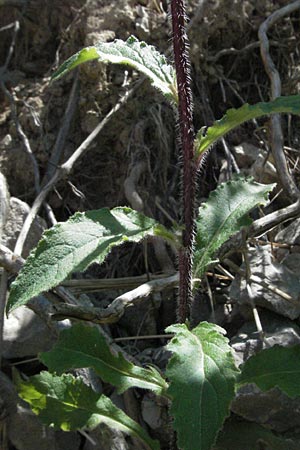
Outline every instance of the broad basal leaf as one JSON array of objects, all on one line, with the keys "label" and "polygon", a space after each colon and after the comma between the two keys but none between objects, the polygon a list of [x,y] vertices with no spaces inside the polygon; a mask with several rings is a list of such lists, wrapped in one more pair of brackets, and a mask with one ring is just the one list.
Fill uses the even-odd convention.
[{"label": "broad basal leaf", "polygon": [[72,272],[85,270],[92,262],[102,263],[112,247],[119,245],[126,241],[137,242],[149,235],[158,235],[172,239],[172,234],[152,219],[128,208],[117,207],[111,210],[105,208],[84,213],[77,213],[66,222],[58,224],[44,233],[36,249],[31,253],[16,280],[12,285],[7,308],[9,311],[27,303],[31,298],[54,287],[68,277]]},{"label": "broad basal leaf", "polygon": [[84,384],[81,378],[76,378],[69,374],[65,374],[59,377],[48,372],[42,372],[42,374],[31,377],[29,381],[25,382],[19,380],[18,385],[19,396],[30,405],[34,413],[39,415],[40,419],[45,425],[66,431],[79,430],[83,428],[93,429],[101,423],[104,423],[113,429],[117,429],[125,433],[138,438],[142,440],[148,450],[159,450],[159,444],[151,439],[141,427],[113,404],[110,399],[93,391],[90,387]]},{"label": "broad basal leaf", "polygon": [[195,145],[195,159],[197,160],[200,155],[218,140],[223,137],[229,132],[246,121],[264,116],[270,114],[281,113],[300,114],[300,95],[295,95],[291,96],[280,97],[272,101],[258,103],[254,105],[245,104],[241,107],[237,109],[229,109],[224,116],[205,131],[201,128],[197,134]]},{"label": "broad basal leaf", "polygon": [[174,427],[177,432],[179,448],[185,450],[209,450],[213,444],[226,416],[229,412],[229,406],[234,394],[235,381],[238,371],[235,366],[233,357],[227,339],[223,336],[224,330],[215,324],[202,323],[191,331],[184,325],[173,325],[167,328],[167,332],[176,333],[166,348],[174,353],[168,364],[166,374],[171,383],[168,392],[172,399],[171,414],[174,418]]},{"label": "broad basal leaf", "polygon": [[65,61],[59,69],[53,74],[52,79],[57,79],[84,62],[96,59],[103,62],[128,65],[139,71],[148,77],[153,85],[158,89],[168,98],[172,101],[177,102],[177,97],[176,76],[173,67],[167,63],[165,56],[159,53],[154,47],[139,41],[134,36],[130,36],[125,42],[117,39],[113,42],[105,43],[100,43],[83,49]]},{"label": "broad basal leaf", "polygon": [[219,185],[216,190],[211,193],[206,203],[199,208],[199,214],[196,220],[197,224],[197,230],[195,242],[194,267],[194,276],[201,277],[208,265],[214,262],[214,257],[217,251],[221,246],[225,242],[234,234],[238,232],[242,227],[250,225],[252,221],[248,214],[255,207],[266,204],[268,197],[268,193],[274,188],[275,184],[265,185],[260,184],[250,179],[243,179],[239,178]]},{"label": "broad basal leaf", "polygon": [[40,354],[41,361],[52,371],[60,374],[71,369],[89,367],[94,369],[101,379],[117,387],[120,393],[131,387],[136,387],[150,389],[158,394],[162,394],[167,387],[167,383],[154,368],[147,369],[136,366],[123,357],[121,350],[117,352],[111,350],[105,338],[99,331],[97,327],[89,327],[82,324],[76,324],[71,328],[64,330],[60,333],[59,340],[51,351]]},{"label": "broad basal leaf", "polygon": [[255,383],[262,391],[266,391],[272,388],[278,387],[285,393],[292,398],[300,396],[300,345],[290,347],[285,347],[275,346],[271,348],[263,350],[250,358],[247,361],[243,366],[241,374],[238,381],[240,386],[247,383]]}]

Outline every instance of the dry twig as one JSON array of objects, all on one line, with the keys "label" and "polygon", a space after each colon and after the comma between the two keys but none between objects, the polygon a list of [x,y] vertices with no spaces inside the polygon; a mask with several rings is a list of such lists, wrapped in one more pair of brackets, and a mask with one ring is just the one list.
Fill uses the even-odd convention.
[{"label": "dry twig", "polygon": [[[248,280],[247,284],[253,283],[259,285],[265,289],[279,296],[284,300],[294,305],[295,306],[299,306],[299,302],[297,301],[291,296],[285,292],[279,289],[262,279],[255,275],[251,274]],[[229,267],[241,276],[241,277],[246,278],[246,272],[238,266],[232,261],[228,259],[225,259],[224,262]],[[252,303],[253,301],[252,290],[250,295],[247,287],[248,294]]]},{"label": "dry twig", "polygon": [[49,160],[47,165],[47,169],[42,184],[46,184],[52,177],[59,163],[62,151],[65,143],[74,114],[75,113],[79,95],[79,77],[77,72],[74,79],[68,102],[63,118],[61,127],[57,136],[56,141],[54,146]]},{"label": "dry twig", "polygon": [[56,170],[49,182],[44,186],[35,200],[23,225],[23,227],[19,235],[15,248],[15,253],[20,255],[26,238],[30,228],[41,206],[45,200],[48,194],[60,180],[68,176],[72,170],[75,164],[86,152],[89,148],[90,145],[99,133],[112,117],[126,102],[129,96],[134,91],[132,89],[126,92],[100,123],[95,128],[91,133],[75,151],[67,161],[59,167]]},{"label": "dry twig", "polygon": [[[291,205],[269,214],[254,221],[251,225],[247,230],[247,234],[246,238],[253,237],[258,237],[269,231],[275,227],[291,219],[299,216],[300,212],[300,200]],[[243,248],[245,240],[244,232],[240,231],[240,232],[231,237],[228,241],[224,243],[219,251],[219,258],[222,259],[228,254],[239,249]]]},{"label": "dry twig", "polygon": [[169,277],[153,280],[143,284],[136,288],[117,297],[107,308],[83,307],[66,304],[55,305],[55,311],[52,315],[53,320],[62,320],[66,318],[73,318],[103,324],[113,323],[119,320],[119,319],[124,313],[126,308],[130,306],[139,299],[148,297],[151,294],[155,292],[159,292],[167,288],[175,288],[178,284],[178,273]]},{"label": "dry twig", "polygon": [[[155,292],[159,292],[168,288],[175,288],[178,284],[178,273],[171,276],[158,278],[154,280],[144,283],[136,288],[119,296],[106,308],[98,308],[80,305],[78,300],[73,296],[71,292],[62,285],[55,288],[54,290],[60,298],[64,300],[66,304],[59,303],[59,299],[49,293],[45,294],[51,302],[55,304],[52,308],[55,308],[52,317],[55,320],[62,320],[65,318],[72,318],[89,321],[96,323],[112,323],[117,321],[123,314],[126,308],[132,305],[136,300],[147,297]],[[21,258],[15,256],[11,250],[0,244],[0,265],[6,270],[15,274],[21,269],[25,261]],[[35,308],[37,305],[31,302],[28,306],[36,312]],[[116,287],[116,282],[114,286],[109,286],[110,290]],[[126,279],[124,284],[128,286],[128,279]],[[69,282],[64,283],[68,286],[73,284]],[[117,286],[120,289],[120,282]]]},{"label": "dry twig", "polygon": [[[269,53],[269,41],[267,35],[268,29],[285,16],[295,11],[300,8],[300,0],[297,0],[276,11],[267,18],[261,25],[259,29],[259,37],[261,48],[261,54],[264,65],[271,82],[271,99],[273,100],[281,95],[281,81],[279,73]],[[271,141],[272,151],[278,175],[282,185],[290,197],[294,201],[299,198],[300,194],[294,180],[289,171],[283,149],[283,138],[280,115],[276,114],[273,114],[270,120],[271,128]]]}]

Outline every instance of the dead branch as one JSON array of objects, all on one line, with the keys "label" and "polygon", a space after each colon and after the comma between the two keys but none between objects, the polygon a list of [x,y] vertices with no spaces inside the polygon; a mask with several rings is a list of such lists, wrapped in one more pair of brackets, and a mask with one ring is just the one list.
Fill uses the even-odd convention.
[{"label": "dead branch", "polygon": [[[291,205],[269,214],[259,219],[255,220],[247,230],[247,234],[246,238],[254,237],[258,237],[269,231],[275,227],[287,221],[300,215],[300,200]],[[233,236],[226,242],[222,246],[219,252],[219,258],[222,259],[228,254],[243,248],[245,240],[245,234],[242,230]]]},{"label": "dead branch", "polygon": [[73,169],[75,164],[86,152],[89,149],[90,145],[103,128],[110,120],[113,115],[125,104],[129,96],[133,92],[134,88],[126,92],[100,123],[95,128],[91,133],[75,151],[67,161],[59,167],[58,167],[50,180],[42,189],[36,198],[24,222],[23,227],[19,235],[15,248],[15,254],[21,254],[23,246],[30,228],[41,206],[45,200],[48,194],[60,180],[68,176]]},{"label": "dead branch", "polygon": [[24,259],[20,257],[16,257],[12,251],[4,245],[0,244],[0,266],[4,268],[6,270],[13,274],[17,274],[21,269],[24,263]]},{"label": "dead branch", "polygon": [[[258,32],[261,48],[261,54],[264,66],[271,82],[271,99],[273,100],[281,95],[281,81],[279,73],[270,55],[269,48],[269,41],[267,35],[269,28],[275,24],[278,20],[300,8],[300,1],[298,0],[276,11],[267,18],[261,25]],[[300,194],[294,180],[289,171],[283,149],[283,138],[280,115],[275,114],[270,118],[271,130],[271,146],[277,172],[282,185],[290,197],[294,201],[299,198]]]},{"label": "dead branch", "polygon": [[[279,296],[284,300],[294,305],[295,306],[299,306],[299,302],[295,300],[292,296],[270,284],[270,282],[267,282],[259,277],[251,274],[247,282],[247,284],[251,283],[259,285],[265,289]],[[241,277],[246,278],[246,271],[242,269],[238,266],[232,261],[228,259],[225,259],[224,262],[229,267],[241,276]],[[250,298],[251,294],[249,296],[250,300],[251,299],[253,305],[253,298]]]},{"label": "dead branch", "polygon": [[35,191],[38,192],[40,191],[40,179],[39,168],[35,157],[32,151],[30,143],[18,119],[16,104],[15,100],[13,96],[6,87],[3,81],[1,81],[1,88],[8,99],[10,103],[11,114],[14,121],[17,133],[18,136],[23,145],[23,147],[30,159],[33,167],[34,173],[34,179]]},{"label": "dead branch", "polygon": [[100,324],[105,324],[117,322],[124,313],[126,308],[130,306],[138,300],[148,297],[152,293],[161,291],[168,288],[173,288],[177,286],[178,282],[178,274],[168,277],[150,281],[130,291],[123,294],[115,299],[107,308],[83,307],[66,304],[55,305],[55,311],[52,315],[52,320],[63,320],[66,318],[70,318],[93,322]]},{"label": "dead branch", "polygon": [[52,151],[50,158],[47,165],[47,169],[42,184],[44,184],[51,179],[59,163],[62,151],[69,131],[70,125],[74,115],[78,101],[79,91],[79,77],[77,72],[74,79],[68,102],[64,115],[61,127],[58,133],[55,144]]},{"label": "dead branch", "polygon": [[[124,313],[126,308],[132,305],[136,300],[147,297],[154,292],[159,292],[168,288],[174,288],[178,283],[178,273],[171,276],[158,278],[154,280],[144,283],[136,288],[119,296],[106,308],[96,308],[92,306],[81,306],[78,300],[73,296],[71,292],[62,285],[55,288],[54,290],[57,295],[67,303],[63,304],[59,303],[59,298],[52,298],[51,293],[45,294],[53,304],[54,312],[51,316],[55,320],[62,320],[66,318],[73,318],[83,320],[87,320],[96,323],[112,323],[117,321]],[[17,274],[23,266],[25,261],[21,258],[14,255],[12,251],[3,245],[0,245],[0,265],[6,270],[12,273]],[[38,306],[31,302],[29,306],[33,311],[37,312],[35,307]],[[73,284],[69,282],[64,282],[68,286]],[[124,282],[128,284],[128,279]],[[120,284],[116,286],[120,289]],[[112,289],[113,285],[108,288]]]},{"label": "dead branch", "polygon": [[144,208],[143,201],[139,194],[137,190],[137,184],[141,175],[146,171],[147,165],[145,161],[140,161],[135,163],[132,168],[128,176],[124,182],[124,190],[126,198],[131,205],[133,209],[137,211],[142,212]]}]

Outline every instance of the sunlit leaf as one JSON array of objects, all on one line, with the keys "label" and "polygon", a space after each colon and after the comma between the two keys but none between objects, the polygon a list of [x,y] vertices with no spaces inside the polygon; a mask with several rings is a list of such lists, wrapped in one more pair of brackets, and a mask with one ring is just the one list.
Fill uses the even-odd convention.
[{"label": "sunlit leaf", "polygon": [[184,325],[173,325],[167,328],[167,332],[176,333],[166,348],[173,353],[167,367],[166,375],[170,382],[168,393],[172,397],[171,414],[174,418],[174,427],[177,433],[179,448],[185,450],[210,450],[225,419],[229,413],[229,406],[234,396],[235,382],[238,370],[235,366],[234,359],[227,339],[223,336],[224,330],[216,325],[203,322],[191,331]]},{"label": "sunlit leaf", "polygon": [[118,207],[111,210],[104,208],[99,210],[77,213],[64,223],[59,223],[49,230],[45,231],[37,247],[30,254],[17,278],[11,287],[7,310],[9,311],[27,303],[33,297],[56,286],[68,277],[72,272],[85,270],[91,264],[95,262],[102,263],[112,248],[126,242],[137,242],[148,236],[158,235],[170,240],[174,236],[161,225],[149,218],[129,208]]}]

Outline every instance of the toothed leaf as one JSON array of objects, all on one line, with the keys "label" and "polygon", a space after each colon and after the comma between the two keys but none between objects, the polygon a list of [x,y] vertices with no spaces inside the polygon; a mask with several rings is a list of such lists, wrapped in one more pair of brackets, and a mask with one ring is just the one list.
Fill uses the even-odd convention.
[{"label": "toothed leaf", "polygon": [[294,95],[290,96],[285,96],[275,99],[274,101],[258,103],[254,105],[245,104],[241,107],[237,109],[229,109],[224,116],[205,131],[201,128],[197,134],[195,144],[195,160],[206,150],[221,138],[238,126],[251,119],[254,119],[271,114],[279,113],[300,114],[300,95]]},{"label": "toothed leaf", "polygon": [[69,374],[58,376],[45,372],[41,372],[41,374],[31,377],[27,382],[18,380],[18,390],[20,397],[30,405],[34,413],[37,414],[45,425],[66,431],[73,431],[85,428],[92,430],[102,422],[113,429],[117,429],[131,436],[136,437],[142,440],[148,450],[159,450],[159,444],[151,439],[143,429],[134,421],[112,403],[110,399],[93,391],[90,387],[85,384],[81,378],[76,378]]},{"label": "toothed leaf", "polygon": [[154,47],[143,42],[138,41],[134,36],[130,36],[125,42],[117,39],[113,42],[105,43],[99,43],[94,46],[84,48],[64,62],[56,72],[52,76],[53,81],[58,79],[79,65],[85,62],[96,59],[103,62],[126,65],[130,66],[148,77],[155,88],[159,89],[169,100],[177,102],[177,93],[175,72],[172,66],[167,62],[166,57],[158,52]]},{"label": "toothed leaf", "polygon": [[111,349],[105,338],[96,327],[92,327],[81,324],[76,324],[60,333],[59,338],[53,349],[40,355],[41,361],[47,366],[50,371],[60,374],[72,369],[85,368],[93,368],[96,373],[100,376],[102,380],[117,387],[119,392],[122,393],[130,387],[137,387],[151,390],[160,395],[167,388],[167,384],[156,369],[152,368],[147,369],[134,365],[126,359],[120,349],[118,351]]},{"label": "toothed leaf", "polygon": [[91,264],[95,262],[102,263],[113,247],[121,244],[126,241],[137,242],[147,236],[159,235],[171,239],[173,235],[152,219],[128,208],[117,207],[111,210],[104,208],[99,210],[77,213],[66,222],[59,223],[49,230],[45,231],[36,249],[31,252],[16,280],[11,287],[7,310],[7,312],[27,303],[33,297],[56,286],[68,277],[72,272],[85,270]]},{"label": "toothed leaf", "polygon": [[223,336],[224,330],[216,325],[203,322],[191,331],[184,325],[172,325],[165,331],[176,334],[166,348],[173,353],[167,367],[166,375],[170,382],[170,386],[167,392],[172,397],[171,414],[174,418],[174,427],[177,433],[179,448],[185,450],[210,450],[223,423],[229,412],[229,406],[234,396],[235,381],[238,371],[234,363],[234,359],[227,339]]},{"label": "toothed leaf", "polygon": [[213,263],[217,251],[221,246],[225,242],[234,234],[238,232],[243,227],[248,226],[253,222],[248,213],[255,207],[266,204],[268,200],[268,193],[274,188],[275,184],[265,185],[260,184],[250,179],[243,179],[239,178],[219,185],[215,191],[211,192],[207,201],[199,209],[199,213],[196,220],[197,228],[195,243],[194,264],[193,272],[195,277],[201,277],[209,264]]}]

